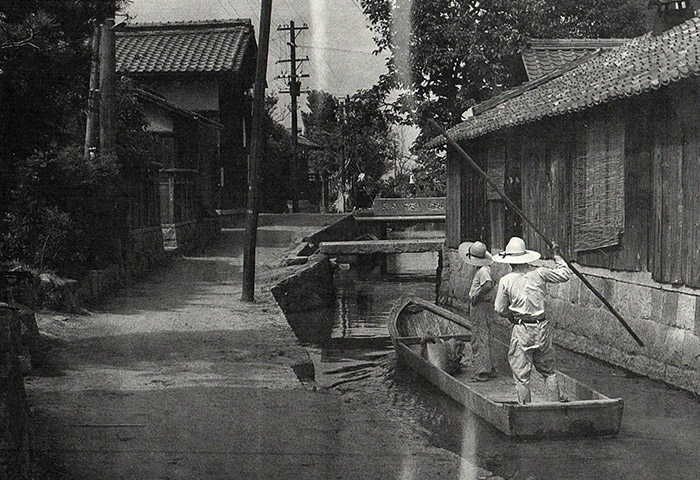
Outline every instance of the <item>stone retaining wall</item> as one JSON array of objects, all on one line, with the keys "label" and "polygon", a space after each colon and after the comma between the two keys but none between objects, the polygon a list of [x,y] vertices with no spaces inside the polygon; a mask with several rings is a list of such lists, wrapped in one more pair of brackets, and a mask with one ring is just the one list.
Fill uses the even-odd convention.
[{"label": "stone retaining wall", "polygon": [[0,479],[28,479],[33,478],[34,470],[33,459],[34,435],[34,428],[24,385],[19,358],[19,353],[22,349],[21,333],[22,327],[20,318],[12,313],[8,308],[0,306]]},{"label": "stone retaining wall", "polygon": [[[592,356],[642,375],[700,394],[700,290],[663,284],[653,281],[648,273],[618,272],[579,266],[589,280],[611,303],[647,345],[640,348],[614,317],[577,277],[563,284],[550,284],[548,294],[548,317],[556,322],[555,342],[565,348]],[[439,302],[461,308],[466,308],[466,297],[476,268],[468,266],[457,257],[457,251],[444,247],[442,253],[442,269],[439,288]],[[494,275],[497,280],[510,270],[507,266],[494,264]]]},{"label": "stone retaining wall", "polygon": [[166,249],[181,249],[188,250],[199,247],[206,244],[214,238],[218,233],[220,229],[218,218],[202,218],[202,219],[171,224],[162,224],[162,232],[164,245]]},{"label": "stone retaining wall", "polygon": [[297,270],[290,276],[281,281],[271,289],[273,295],[283,312],[294,332],[301,342],[319,342],[330,338],[332,323],[327,316],[328,309],[335,305],[335,289],[333,281],[333,272],[329,258],[324,255],[316,254],[311,256],[306,264]]}]

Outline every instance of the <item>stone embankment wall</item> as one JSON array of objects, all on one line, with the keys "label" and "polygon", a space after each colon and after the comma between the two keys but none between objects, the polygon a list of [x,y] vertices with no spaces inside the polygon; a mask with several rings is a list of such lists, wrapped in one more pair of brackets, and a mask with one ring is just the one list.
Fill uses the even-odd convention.
[{"label": "stone embankment wall", "polygon": [[[565,348],[592,356],[642,375],[700,394],[700,290],[663,284],[653,281],[648,273],[612,272],[608,270],[579,266],[589,280],[611,303],[647,345],[640,348],[614,317],[577,277],[563,284],[550,285],[548,291],[548,317],[556,322],[555,342]],[[465,309],[468,290],[476,268],[468,266],[457,257],[457,251],[444,247],[442,253],[442,269],[439,288],[439,302]],[[509,266],[494,264],[494,273],[496,280],[509,271]]]},{"label": "stone embankment wall", "polygon": [[34,430],[31,414],[27,400],[22,373],[22,365],[19,359],[19,355],[24,349],[23,343],[21,339],[22,331],[21,319],[3,304],[0,308],[0,479],[26,479],[33,478],[34,468],[33,464]]},{"label": "stone embankment wall", "polygon": [[218,233],[220,229],[218,218],[201,218],[201,219],[171,224],[163,224],[162,229],[163,240],[166,249],[183,249],[188,250],[199,247],[206,244],[214,238]]},{"label": "stone embankment wall", "polygon": [[282,280],[270,290],[286,317],[296,336],[302,342],[319,342],[330,338],[332,323],[327,316],[327,312],[335,303],[335,288],[333,282],[333,272],[330,260],[327,256],[320,254],[313,254],[309,259],[307,263],[298,269],[290,276]]}]

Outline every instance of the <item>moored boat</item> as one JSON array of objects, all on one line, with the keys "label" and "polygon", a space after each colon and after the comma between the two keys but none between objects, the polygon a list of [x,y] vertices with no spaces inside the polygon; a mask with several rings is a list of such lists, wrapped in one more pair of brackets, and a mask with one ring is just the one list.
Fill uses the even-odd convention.
[{"label": "moored boat", "polygon": [[[528,438],[569,437],[614,435],[619,431],[623,409],[623,400],[618,398],[609,398],[561,372],[557,371],[562,402],[546,402],[544,381],[539,374],[532,372],[532,404],[518,405],[511,374],[506,361],[496,367],[498,376],[486,382],[476,382],[467,360],[459,371],[449,374],[431,355],[427,355],[426,338],[429,342],[466,341],[470,339],[471,325],[468,320],[448,310],[421,299],[403,298],[393,308],[388,321],[388,329],[399,360],[421,375],[448,395],[507,435]],[[492,346],[498,355],[506,359],[507,344],[492,338]]]}]

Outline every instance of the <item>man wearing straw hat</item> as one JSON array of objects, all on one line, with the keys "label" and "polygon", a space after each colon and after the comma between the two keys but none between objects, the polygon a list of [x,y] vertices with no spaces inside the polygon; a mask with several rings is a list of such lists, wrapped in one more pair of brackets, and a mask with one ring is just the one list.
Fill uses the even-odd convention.
[{"label": "man wearing straw hat", "polygon": [[531,402],[531,394],[529,386],[532,366],[544,377],[547,388],[547,401],[560,401],[558,383],[555,373],[555,357],[552,341],[552,327],[545,315],[545,305],[546,283],[560,283],[568,281],[571,276],[571,271],[560,255],[559,246],[553,245],[552,250],[556,264],[556,268],[536,267],[529,264],[540,258],[540,253],[526,249],[524,241],[517,237],[512,237],[508,243],[504,252],[496,254],[494,258],[496,262],[510,264],[513,271],[500,279],[493,309],[500,315],[509,319],[513,325],[508,356],[514,379],[519,403],[524,405]]},{"label": "man wearing straw hat", "polygon": [[478,381],[485,381],[496,376],[492,360],[490,344],[490,324],[493,314],[492,304],[495,294],[494,284],[491,266],[493,259],[484,243],[478,242],[463,242],[458,249],[458,253],[461,259],[468,264],[479,268],[474,275],[469,293],[470,307],[470,317],[472,321],[472,338],[471,345],[472,349],[475,375],[474,379]]}]

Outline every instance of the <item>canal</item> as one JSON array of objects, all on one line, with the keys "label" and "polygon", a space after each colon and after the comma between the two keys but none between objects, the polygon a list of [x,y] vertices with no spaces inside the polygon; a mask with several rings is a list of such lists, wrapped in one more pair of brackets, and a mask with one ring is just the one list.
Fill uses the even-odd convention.
[{"label": "canal", "polygon": [[394,301],[404,294],[434,300],[435,277],[421,274],[401,275],[382,275],[376,271],[342,268],[335,272],[336,298],[334,309],[324,313],[331,326],[331,341],[307,345],[316,370],[316,380],[320,387],[330,389],[344,395],[361,395],[374,405],[403,422],[407,422],[426,436],[434,446],[447,449],[507,479],[691,479],[700,478],[700,405],[690,393],[672,389],[661,383],[637,376],[590,358],[559,349],[558,368],[608,396],[623,398],[625,405],[621,430],[616,437],[567,440],[522,441],[510,439],[466,410],[434,387],[396,362],[385,325],[386,319]]}]

